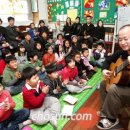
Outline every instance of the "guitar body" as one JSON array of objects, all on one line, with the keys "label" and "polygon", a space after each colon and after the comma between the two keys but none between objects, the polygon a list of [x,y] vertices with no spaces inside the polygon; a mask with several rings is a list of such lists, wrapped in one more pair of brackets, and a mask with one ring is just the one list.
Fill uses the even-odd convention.
[{"label": "guitar body", "polygon": [[123,60],[120,58],[119,58],[116,63],[111,63],[109,70],[113,72],[111,76],[111,78],[106,80],[106,84],[107,90],[111,87],[112,84],[117,84],[125,86],[127,86],[130,81],[130,71],[128,67],[127,69],[127,67],[118,73],[116,75],[116,69],[123,64]]}]

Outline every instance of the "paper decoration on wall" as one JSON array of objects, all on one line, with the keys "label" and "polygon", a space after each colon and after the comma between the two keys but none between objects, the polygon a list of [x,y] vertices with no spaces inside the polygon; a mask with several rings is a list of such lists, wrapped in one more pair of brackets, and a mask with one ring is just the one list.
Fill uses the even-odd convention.
[{"label": "paper decoration on wall", "polygon": [[129,0],[116,0],[116,6],[120,6],[128,4]]},{"label": "paper decoration on wall", "polygon": [[69,2],[67,1],[65,3],[67,9],[69,6]]},{"label": "paper decoration on wall", "polygon": [[94,6],[94,0],[84,0],[84,7],[87,8],[93,8]]},{"label": "paper decoration on wall", "polygon": [[86,18],[88,16],[94,17],[94,11],[92,10],[85,10],[84,13],[84,17]]},{"label": "paper decoration on wall", "polygon": [[70,6],[73,7],[74,5],[74,0],[70,0]]},{"label": "paper decoration on wall", "polygon": [[75,2],[75,7],[78,7],[79,5],[79,1],[77,0]]},{"label": "paper decoration on wall", "polygon": [[75,21],[75,17],[76,18],[78,13],[77,9],[68,9],[67,12],[67,16],[71,18],[72,21]]},{"label": "paper decoration on wall", "polygon": [[99,17],[102,18],[107,18],[107,12],[100,12]]},{"label": "paper decoration on wall", "polygon": [[98,5],[100,10],[109,10],[110,6],[110,2],[107,1],[109,0],[99,0],[99,1]]}]

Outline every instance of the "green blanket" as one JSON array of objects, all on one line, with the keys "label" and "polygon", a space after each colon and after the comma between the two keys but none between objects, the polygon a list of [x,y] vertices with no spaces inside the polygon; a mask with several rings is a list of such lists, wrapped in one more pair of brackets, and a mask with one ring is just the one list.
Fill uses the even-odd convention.
[{"label": "green blanket", "polygon": [[[86,101],[92,94],[96,89],[102,79],[101,72],[100,68],[95,75],[88,81],[87,85],[89,85],[93,86],[92,89],[90,89],[86,90],[79,94],[71,94],[75,97],[79,99],[78,100],[76,104],[75,105],[73,113],[76,113],[79,109]],[[22,108],[23,102],[22,95],[20,94],[13,97],[13,98],[16,103],[16,109],[18,109]],[[34,125],[34,124],[30,126],[34,129],[32,130],[53,130],[52,126],[51,126],[49,122],[47,125],[41,126]],[[58,130],[62,130],[62,129],[69,120],[68,118],[60,119],[59,117],[58,122]],[[61,110],[66,103],[62,100],[68,95],[64,95],[60,98],[61,108]]]}]

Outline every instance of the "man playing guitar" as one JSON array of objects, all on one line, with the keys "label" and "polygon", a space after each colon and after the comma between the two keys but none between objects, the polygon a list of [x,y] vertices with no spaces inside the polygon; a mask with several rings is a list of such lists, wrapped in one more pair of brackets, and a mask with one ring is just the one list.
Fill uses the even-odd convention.
[{"label": "man playing guitar", "polygon": [[[104,130],[109,129],[115,126],[119,123],[118,115],[121,108],[126,104],[130,105],[130,83],[129,81],[128,85],[112,84],[110,88],[106,92],[106,84],[105,80],[101,82],[100,87],[100,94],[102,106],[101,105],[101,110],[97,113],[101,118],[102,119],[98,122],[97,127]],[[122,58],[124,60],[128,60],[129,63],[127,67],[129,67],[130,65],[130,24],[129,24],[120,28],[118,36],[119,36],[119,45],[121,48],[122,49],[116,52],[110,57],[105,60],[102,73],[103,73],[103,77],[104,76],[107,78],[111,78],[112,73],[109,69],[110,64],[113,62],[115,63],[118,59],[118,58]],[[130,69],[128,69],[128,74],[130,74]],[[130,75],[129,78],[127,79],[130,79]]]}]

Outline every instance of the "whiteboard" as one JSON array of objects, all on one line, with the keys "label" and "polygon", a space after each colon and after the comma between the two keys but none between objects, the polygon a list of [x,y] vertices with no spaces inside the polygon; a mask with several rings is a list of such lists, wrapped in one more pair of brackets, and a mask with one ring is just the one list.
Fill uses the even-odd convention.
[{"label": "whiteboard", "polygon": [[130,6],[126,6],[128,7],[120,7],[118,8],[118,12],[117,25],[117,35],[118,33],[120,28],[125,25],[128,24],[130,24]]}]

